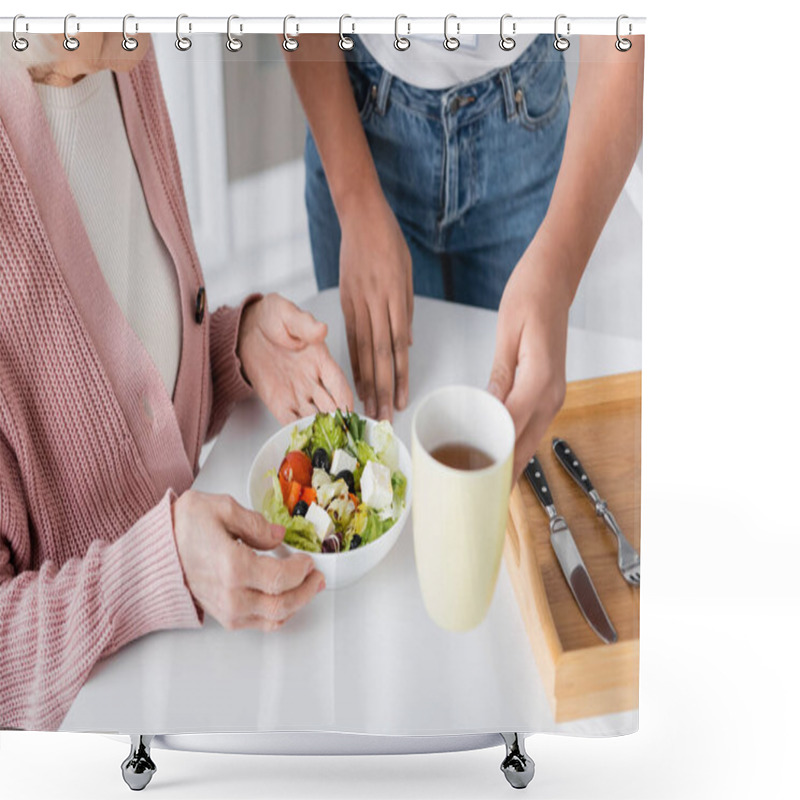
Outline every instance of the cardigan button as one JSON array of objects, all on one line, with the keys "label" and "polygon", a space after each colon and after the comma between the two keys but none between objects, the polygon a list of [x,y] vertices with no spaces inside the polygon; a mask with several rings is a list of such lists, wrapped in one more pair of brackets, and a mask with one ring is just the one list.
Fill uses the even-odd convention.
[{"label": "cardigan button", "polygon": [[206,295],[204,287],[200,287],[197,293],[195,309],[195,320],[197,324],[202,324],[204,320],[206,304]]}]

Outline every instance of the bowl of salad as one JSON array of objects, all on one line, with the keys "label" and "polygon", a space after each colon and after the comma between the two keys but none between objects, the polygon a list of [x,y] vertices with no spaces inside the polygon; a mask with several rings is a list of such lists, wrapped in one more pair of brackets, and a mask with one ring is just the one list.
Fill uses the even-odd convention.
[{"label": "bowl of salad", "polygon": [[248,480],[250,505],[270,522],[282,525],[286,530],[282,548],[289,552],[301,551],[309,554],[318,570],[324,574],[327,589],[341,588],[356,582],[385,558],[401,534],[408,517],[411,503],[411,460],[407,448],[397,437],[388,421],[377,421],[339,410],[331,414],[320,413],[284,427],[265,443],[252,464]]}]

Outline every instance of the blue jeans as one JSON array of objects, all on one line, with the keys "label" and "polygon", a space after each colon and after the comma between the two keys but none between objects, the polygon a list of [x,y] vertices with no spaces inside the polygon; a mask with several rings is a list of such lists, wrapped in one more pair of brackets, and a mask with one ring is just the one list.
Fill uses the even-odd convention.
[{"label": "blue jeans", "polygon": [[[569,112],[569,101],[563,58],[552,46],[550,37],[538,36],[512,66],[495,70],[477,81],[441,91],[417,88],[393,76],[372,59],[362,42],[347,54],[347,66],[355,98],[384,193],[403,231],[412,257],[415,294],[497,309],[506,281],[545,217],[561,161]],[[305,193],[315,271],[320,290],[338,285],[341,232],[314,138],[307,134],[305,154],[306,174]]]}]

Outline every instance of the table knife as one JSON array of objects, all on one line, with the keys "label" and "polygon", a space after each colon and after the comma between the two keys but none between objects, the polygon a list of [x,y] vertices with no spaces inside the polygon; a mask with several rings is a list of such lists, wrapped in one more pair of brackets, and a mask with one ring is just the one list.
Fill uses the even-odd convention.
[{"label": "table knife", "polygon": [[535,454],[523,472],[549,517],[550,540],[563,573],[578,606],[589,625],[604,642],[612,643],[617,641],[618,636],[600,600],[569,528],[564,518],[557,513],[545,475],[538,459]]},{"label": "table knife", "polygon": [[555,456],[567,472],[584,492],[594,506],[596,514],[603,519],[605,523],[617,539],[618,551],[618,567],[624,579],[631,585],[636,587],[640,587],[640,558],[638,553],[627,540],[606,503],[594,488],[583,466],[575,452],[565,440],[555,437],[552,442],[552,446]]}]

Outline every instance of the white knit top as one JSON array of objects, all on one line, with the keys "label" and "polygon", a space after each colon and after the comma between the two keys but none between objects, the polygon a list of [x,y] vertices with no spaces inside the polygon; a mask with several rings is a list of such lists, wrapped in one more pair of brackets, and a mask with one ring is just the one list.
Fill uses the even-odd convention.
[{"label": "white knit top", "polygon": [[156,366],[170,395],[174,392],[181,351],[181,311],[178,279],[172,259],[151,219],[128,140],[112,71],[106,70],[89,75],[68,88],[36,84],[57,149],[98,263],[113,296]]}]

